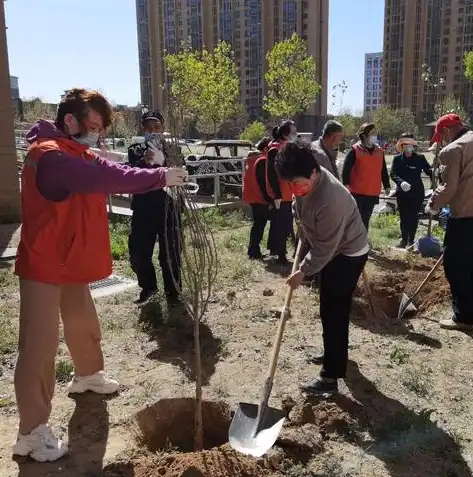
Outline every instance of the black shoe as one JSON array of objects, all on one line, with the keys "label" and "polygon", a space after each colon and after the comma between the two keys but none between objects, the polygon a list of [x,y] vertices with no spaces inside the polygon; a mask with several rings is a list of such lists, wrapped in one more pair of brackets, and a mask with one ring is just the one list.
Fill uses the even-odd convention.
[{"label": "black shoe", "polygon": [[401,240],[397,247],[398,248],[402,249],[406,249],[406,248],[408,244],[405,240]]},{"label": "black shoe", "polygon": [[153,290],[143,290],[141,291],[138,299],[134,301],[135,304],[140,305],[147,303],[147,302],[157,294],[157,290],[155,289]]},{"label": "black shoe", "polygon": [[307,361],[313,364],[319,365],[323,365],[324,355],[323,353],[318,353],[320,354],[313,354],[308,357]]},{"label": "black shoe", "polygon": [[184,306],[183,305],[182,301],[179,295],[175,293],[167,293],[166,295],[166,299],[169,306],[174,307]]},{"label": "black shoe", "polygon": [[338,392],[338,383],[337,379],[319,377],[310,381],[306,384],[301,386],[301,390],[307,393],[315,394],[336,393]]},{"label": "black shoe", "polygon": [[248,258],[251,260],[262,260],[266,257],[264,255],[260,253],[261,254],[252,255],[248,254]]},{"label": "black shoe", "polygon": [[279,256],[277,260],[277,263],[278,265],[287,266],[289,265],[289,263],[288,259],[284,256],[285,257]]}]

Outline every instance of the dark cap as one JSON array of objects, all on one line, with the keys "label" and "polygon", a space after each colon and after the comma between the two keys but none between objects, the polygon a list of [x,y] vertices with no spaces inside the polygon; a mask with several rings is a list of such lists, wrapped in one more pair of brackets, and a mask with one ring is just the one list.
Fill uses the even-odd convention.
[{"label": "dark cap", "polygon": [[163,114],[159,111],[155,110],[157,111],[150,111],[146,112],[142,115],[141,122],[143,125],[146,121],[150,120],[154,120],[159,121],[162,123],[164,122],[164,118]]},{"label": "dark cap", "polygon": [[373,123],[363,123],[360,127],[357,133],[358,137],[359,137],[364,134],[367,134],[370,130],[375,129],[375,124]]}]

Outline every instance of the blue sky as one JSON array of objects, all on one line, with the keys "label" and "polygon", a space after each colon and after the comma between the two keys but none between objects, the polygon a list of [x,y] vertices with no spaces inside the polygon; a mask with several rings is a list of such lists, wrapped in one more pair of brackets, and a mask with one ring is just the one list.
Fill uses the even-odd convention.
[{"label": "blue sky", "polygon": [[[19,77],[21,96],[26,97],[37,96],[48,102],[57,102],[63,90],[75,86],[84,86],[99,89],[116,103],[134,105],[140,101],[135,12],[135,0],[10,0],[5,3],[10,65],[10,73]],[[330,0],[329,66],[329,110],[331,106],[331,87],[344,79],[349,83],[343,104],[356,112],[362,109],[364,53],[382,51],[384,2],[380,0],[364,0],[357,2],[350,0]]]}]

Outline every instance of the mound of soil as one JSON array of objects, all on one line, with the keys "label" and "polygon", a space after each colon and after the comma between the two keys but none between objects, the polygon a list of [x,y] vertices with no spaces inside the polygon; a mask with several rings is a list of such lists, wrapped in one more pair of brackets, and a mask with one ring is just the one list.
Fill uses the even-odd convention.
[{"label": "mound of soil", "polygon": [[134,477],[261,477],[268,475],[268,470],[263,467],[256,459],[235,453],[229,446],[222,446],[222,447],[197,453],[176,453],[161,457],[144,457],[134,462]]},{"label": "mound of soil", "polygon": [[309,425],[315,425],[314,429],[317,429],[322,437],[341,436],[348,436],[352,434],[357,425],[357,421],[346,411],[340,408],[336,402],[320,402],[315,404],[305,401],[296,404],[289,415],[290,425],[297,427],[299,432],[299,427],[303,428]]}]

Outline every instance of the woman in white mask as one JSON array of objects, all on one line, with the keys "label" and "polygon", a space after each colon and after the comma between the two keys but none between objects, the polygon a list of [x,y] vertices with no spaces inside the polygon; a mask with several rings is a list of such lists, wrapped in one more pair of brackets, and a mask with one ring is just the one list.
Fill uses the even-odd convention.
[{"label": "woman in white mask", "polygon": [[386,195],[390,193],[390,181],[383,150],[378,144],[375,126],[373,123],[364,123],[360,128],[358,132],[359,141],[354,144],[350,149],[345,159],[342,172],[342,181],[352,194],[357,204],[364,225],[368,230],[370,220],[375,206],[379,201],[379,197],[382,184]]},{"label": "woman in white mask", "polygon": [[432,179],[432,169],[424,155],[416,153],[414,149],[417,144],[412,134],[403,133],[397,143],[396,148],[399,154],[394,157],[391,167],[391,178],[396,184],[397,188],[396,195],[400,217],[401,241],[398,247],[403,248],[411,246],[414,242],[418,224],[418,216],[422,206],[424,199],[425,190],[421,175],[423,171],[428,177]]}]

